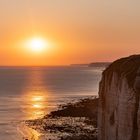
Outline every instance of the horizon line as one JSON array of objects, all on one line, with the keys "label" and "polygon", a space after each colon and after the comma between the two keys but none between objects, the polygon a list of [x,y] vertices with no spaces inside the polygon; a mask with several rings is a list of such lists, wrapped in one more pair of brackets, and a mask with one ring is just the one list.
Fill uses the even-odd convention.
[{"label": "horizon line", "polygon": [[56,64],[52,65],[0,65],[0,67],[46,67],[53,66],[51,67],[56,66],[66,66],[79,65],[88,65],[92,63],[113,63],[109,61],[97,61],[97,62],[83,63],[75,63],[69,64],[55,65]]}]

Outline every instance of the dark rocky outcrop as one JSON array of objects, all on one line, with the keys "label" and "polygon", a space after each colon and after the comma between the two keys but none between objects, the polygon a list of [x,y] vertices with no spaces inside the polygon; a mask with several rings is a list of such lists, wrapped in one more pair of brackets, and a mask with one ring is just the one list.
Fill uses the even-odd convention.
[{"label": "dark rocky outcrop", "polygon": [[101,83],[100,81],[99,94],[99,102],[98,117],[99,139],[100,140],[140,140],[140,55],[134,55],[129,57],[120,59],[111,64],[103,73]]}]

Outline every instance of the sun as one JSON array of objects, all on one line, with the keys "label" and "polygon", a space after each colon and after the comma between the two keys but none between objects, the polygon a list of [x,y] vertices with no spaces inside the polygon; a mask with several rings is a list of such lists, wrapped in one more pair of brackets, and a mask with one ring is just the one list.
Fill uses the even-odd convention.
[{"label": "sun", "polygon": [[27,48],[31,50],[32,52],[39,53],[43,52],[48,46],[48,43],[45,39],[37,37],[33,37],[35,38],[32,38],[26,41],[26,43],[25,43]]}]

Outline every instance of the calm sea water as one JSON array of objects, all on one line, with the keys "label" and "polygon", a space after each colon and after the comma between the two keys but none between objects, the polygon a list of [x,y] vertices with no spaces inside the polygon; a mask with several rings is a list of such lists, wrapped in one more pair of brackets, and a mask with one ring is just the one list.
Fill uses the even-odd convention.
[{"label": "calm sea water", "polygon": [[17,125],[19,121],[38,118],[55,109],[57,105],[81,98],[97,95],[98,89],[98,84],[100,80],[103,68],[76,67],[0,67],[0,140],[18,140],[17,135]]}]

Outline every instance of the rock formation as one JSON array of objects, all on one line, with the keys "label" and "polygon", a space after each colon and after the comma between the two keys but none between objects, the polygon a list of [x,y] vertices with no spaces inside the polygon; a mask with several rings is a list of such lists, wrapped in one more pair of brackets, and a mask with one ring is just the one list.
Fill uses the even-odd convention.
[{"label": "rock formation", "polygon": [[98,120],[99,136],[99,140],[140,140],[140,55],[134,55],[129,57],[120,59],[111,64],[103,73],[101,83],[100,81],[99,94],[99,101]]}]

